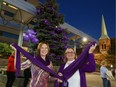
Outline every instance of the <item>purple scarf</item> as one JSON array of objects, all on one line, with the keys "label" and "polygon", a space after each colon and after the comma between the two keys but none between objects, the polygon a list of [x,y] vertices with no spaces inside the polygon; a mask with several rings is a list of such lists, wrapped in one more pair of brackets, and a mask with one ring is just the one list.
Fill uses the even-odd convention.
[{"label": "purple scarf", "polygon": [[67,81],[78,69],[82,68],[82,67],[86,62],[89,55],[88,50],[89,52],[89,48],[93,45],[95,45],[95,42],[92,42],[92,43],[88,45],[77,59],[67,67],[65,69],[63,68],[65,64],[62,65],[61,70],[60,68],[58,72],[61,72],[63,75],[63,81],[65,81],[61,84],[58,84],[58,82],[56,80],[55,83],[54,87],[68,87],[68,82]]},{"label": "purple scarf", "polygon": [[46,66],[50,64],[50,62],[49,58],[46,57],[45,60],[42,59],[40,55],[37,55],[35,58],[39,61]]},{"label": "purple scarf", "polygon": [[16,56],[15,54],[16,58],[16,66],[15,64],[16,68],[16,76],[20,76],[20,72],[21,68],[19,67],[21,66],[20,63],[21,65],[20,58],[20,52],[26,57],[35,65],[50,73],[51,75],[62,80],[63,79],[59,76],[53,71],[43,64],[43,63],[37,60],[39,59],[41,59],[38,55],[38,59],[37,58],[35,58],[31,55],[25,51],[15,43],[11,45],[15,48],[16,52]]},{"label": "purple scarf", "polygon": [[76,60],[72,63],[66,68],[65,69],[60,71],[63,75],[63,77],[58,76],[56,73],[47,67],[39,61],[37,61],[39,60],[35,58],[21,48],[16,44],[12,44],[12,45],[16,50],[16,74],[17,76],[20,75],[20,52],[26,57],[35,65],[36,65],[44,70],[48,72],[53,76],[62,80],[63,80],[63,84],[60,86],[59,86],[57,80],[54,87],[64,87],[68,87],[68,84],[67,79],[71,77],[77,70],[77,69],[81,68],[84,63],[86,63],[88,55],[89,55],[88,52],[90,47],[96,43],[94,42],[93,42],[87,46],[79,57],[80,58],[76,58],[78,59]]}]

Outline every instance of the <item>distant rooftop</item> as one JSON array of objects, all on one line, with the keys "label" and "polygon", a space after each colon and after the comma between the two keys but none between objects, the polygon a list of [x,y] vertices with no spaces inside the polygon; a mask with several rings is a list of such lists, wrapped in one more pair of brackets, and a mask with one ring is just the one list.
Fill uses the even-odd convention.
[{"label": "distant rooftop", "polygon": [[85,37],[90,41],[94,41],[98,42],[98,41],[85,33],[76,28],[65,22],[63,25],[60,26],[65,29],[66,29],[70,32],[81,37]]}]

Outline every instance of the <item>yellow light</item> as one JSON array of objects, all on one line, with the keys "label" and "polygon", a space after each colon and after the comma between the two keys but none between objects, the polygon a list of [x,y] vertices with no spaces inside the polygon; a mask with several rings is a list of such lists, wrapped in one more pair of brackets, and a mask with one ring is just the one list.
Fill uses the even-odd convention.
[{"label": "yellow light", "polygon": [[85,36],[83,39],[84,42],[87,42],[87,38]]},{"label": "yellow light", "polygon": [[17,10],[19,8],[14,7],[16,6],[8,5],[10,7]]},{"label": "yellow light", "polygon": [[4,5],[6,5],[6,2],[3,2]]}]

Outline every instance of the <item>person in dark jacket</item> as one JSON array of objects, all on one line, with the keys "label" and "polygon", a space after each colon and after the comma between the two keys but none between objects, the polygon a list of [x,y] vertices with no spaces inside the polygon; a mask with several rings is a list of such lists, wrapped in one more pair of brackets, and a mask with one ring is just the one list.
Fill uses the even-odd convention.
[{"label": "person in dark jacket", "polygon": [[30,77],[31,79],[31,74],[30,67],[24,70],[24,78],[23,87],[27,87],[27,86],[29,82]]},{"label": "person in dark jacket", "polygon": [[14,57],[15,53],[13,53],[9,56],[8,60],[7,71],[7,78],[6,87],[12,87],[12,86],[14,82],[16,77],[15,76],[14,62]]}]

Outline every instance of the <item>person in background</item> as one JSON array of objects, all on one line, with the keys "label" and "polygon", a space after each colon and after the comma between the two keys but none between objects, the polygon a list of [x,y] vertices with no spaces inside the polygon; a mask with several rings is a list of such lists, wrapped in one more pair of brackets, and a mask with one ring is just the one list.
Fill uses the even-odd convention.
[{"label": "person in background", "polygon": [[12,86],[14,82],[16,77],[15,76],[14,62],[14,59],[15,53],[13,53],[9,56],[8,60],[7,71],[6,70],[7,76],[7,78],[6,87],[12,87]]},{"label": "person in background", "polygon": [[114,78],[115,76],[115,68],[113,67],[112,66],[111,71]]},{"label": "person in background", "polygon": [[110,81],[107,77],[107,74],[106,73],[108,69],[106,68],[107,64],[106,60],[103,60],[101,63],[100,71],[100,75],[102,79],[103,83],[103,87],[111,87]]},{"label": "person in background", "polygon": [[31,77],[31,74],[30,67],[24,70],[24,78],[23,87],[27,87],[28,84]]},{"label": "person in background", "polygon": [[[27,68],[23,71],[24,79],[23,83],[23,87],[28,87],[28,84],[30,80],[31,76],[31,69],[29,69],[32,67],[28,67],[30,68]],[[25,62],[27,60],[25,56],[22,55],[22,59],[25,59]],[[23,49],[28,52],[30,51],[26,48]],[[30,55],[35,55],[33,53]]]}]

